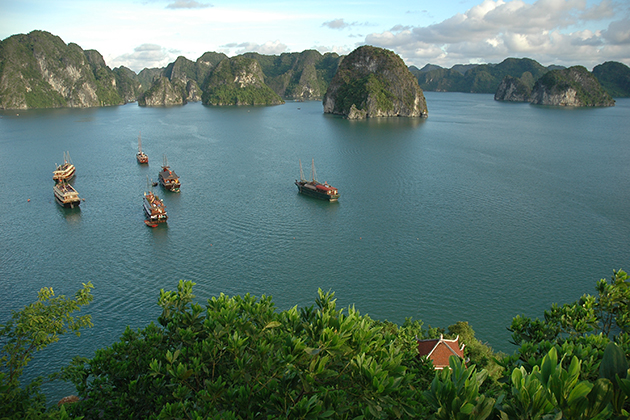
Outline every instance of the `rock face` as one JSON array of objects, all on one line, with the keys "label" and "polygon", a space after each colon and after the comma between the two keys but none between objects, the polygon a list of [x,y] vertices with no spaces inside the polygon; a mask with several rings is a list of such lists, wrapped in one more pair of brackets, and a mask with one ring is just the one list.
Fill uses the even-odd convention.
[{"label": "rock face", "polygon": [[327,53],[323,55],[315,50],[306,50],[300,53],[284,53],[279,56],[262,55],[257,53],[247,53],[242,56],[258,60],[265,75],[265,83],[280,96],[284,98],[298,100],[321,100],[341,61],[340,55],[333,53]]},{"label": "rock face", "polygon": [[135,102],[141,93],[141,86],[137,74],[128,68],[122,66],[112,70],[116,78],[116,86],[125,103]]},{"label": "rock face", "polygon": [[145,92],[138,99],[138,104],[142,106],[161,106],[184,105],[184,98],[180,89],[177,89],[166,77],[162,76],[157,79],[149,90]]},{"label": "rock face", "polygon": [[582,66],[575,66],[561,70],[554,70],[547,73],[539,79],[534,86],[530,99],[530,103],[541,105],[570,106],[579,107],[602,106],[614,106],[615,102],[612,98],[602,87],[595,76]]},{"label": "rock face", "polygon": [[255,59],[239,56],[222,60],[210,74],[203,88],[202,102],[207,105],[275,105],[285,103],[264,81],[264,76],[260,64]]},{"label": "rock face", "polygon": [[84,51],[76,44],[66,44],[58,37],[43,31],[34,31],[26,35],[15,35],[0,42],[0,109],[54,108],[59,107],[91,107],[123,104],[124,100],[118,92],[116,76],[106,65],[101,55],[94,50]]},{"label": "rock face", "polygon": [[[209,71],[211,71],[215,64],[212,59],[207,55],[213,53],[205,53],[196,63],[186,59],[185,57],[178,57],[176,61],[168,65],[164,70],[158,71],[158,69],[146,69],[141,72],[144,80],[144,84],[149,84],[148,79],[152,78],[149,89],[142,93],[138,100],[139,105],[148,106],[163,106],[180,105],[190,102],[196,102],[201,100],[201,90],[197,81],[201,78],[206,77]],[[219,56],[226,57],[224,54],[216,54]]]},{"label": "rock face", "polygon": [[343,115],[350,119],[399,116],[406,117],[428,117],[428,111],[423,93],[416,79],[411,73],[400,57],[391,51],[370,46],[361,46],[343,59],[324,96],[323,103],[324,113]]},{"label": "rock face", "polygon": [[534,85],[531,74],[525,74],[519,79],[507,75],[499,86],[494,96],[494,100],[505,101],[528,102],[539,105],[582,107],[599,106],[614,106],[615,102],[612,98],[600,84],[596,77],[582,66],[575,66],[570,68],[551,70],[539,78]]},{"label": "rock face", "polygon": [[521,80],[521,79],[510,76],[506,76],[500,84],[493,98],[498,101],[507,101],[526,102],[529,100],[531,93],[531,87]]}]

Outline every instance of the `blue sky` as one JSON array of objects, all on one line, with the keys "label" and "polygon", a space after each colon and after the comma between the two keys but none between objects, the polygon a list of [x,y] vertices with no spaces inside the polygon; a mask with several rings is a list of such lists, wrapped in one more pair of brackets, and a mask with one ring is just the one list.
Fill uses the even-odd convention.
[{"label": "blue sky", "polygon": [[101,53],[109,67],[125,66],[137,72],[146,67],[164,67],[181,55],[194,61],[207,51],[223,52],[230,56],[252,51],[277,55],[286,52],[299,52],[309,49],[347,54],[359,46],[367,44],[391,49],[400,55],[407,64],[422,67],[429,63],[451,68],[455,64],[482,63],[498,63],[508,57],[532,58],[544,65],[583,65],[589,69],[606,61],[618,61],[630,66],[630,2],[626,0],[387,0],[316,0],[285,1],[199,0],[0,0],[0,39],[34,30],[44,30],[60,37],[67,43],[76,43],[85,50],[94,49]]}]

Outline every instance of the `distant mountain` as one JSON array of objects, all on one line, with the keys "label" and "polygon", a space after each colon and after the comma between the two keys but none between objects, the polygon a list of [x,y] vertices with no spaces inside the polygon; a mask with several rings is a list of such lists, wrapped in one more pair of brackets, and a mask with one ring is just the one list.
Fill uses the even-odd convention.
[{"label": "distant mountain", "polygon": [[622,63],[616,62],[606,62],[593,68],[593,72],[592,72],[609,94],[614,97],[630,97],[630,68]]},{"label": "distant mountain", "polygon": [[[233,60],[239,57],[255,60],[262,71],[262,77],[258,82],[260,90],[264,84],[281,98],[300,100],[321,99],[341,60],[336,53],[322,54],[313,50],[307,50],[301,53],[285,53],[278,56],[246,53],[228,60]],[[138,74],[143,86],[152,86],[155,82],[163,86],[163,82],[159,82],[159,77],[166,77],[176,90],[180,91],[184,102],[199,100],[203,98],[211,78],[216,82],[213,72],[222,61],[229,58],[224,54],[220,53],[207,52],[195,62],[180,57],[164,69],[146,69]],[[168,95],[163,95],[161,89],[151,89],[138,100],[141,105],[168,105],[174,103],[160,103],[160,98],[169,99]],[[222,86],[222,98],[217,97],[216,85],[212,95],[205,95],[209,103],[225,103],[227,92],[226,87]],[[237,92],[234,84],[231,95],[236,103],[247,103],[246,96],[251,98],[251,93]],[[274,103],[280,103],[282,99],[268,97],[264,100],[259,96],[254,102],[260,101]],[[159,95],[156,101],[146,101],[146,95]],[[191,91],[197,93],[196,97],[190,94]],[[250,86],[246,89],[251,90],[254,86]],[[227,70],[222,66],[222,71]]]},{"label": "distant mountain", "polygon": [[265,77],[265,83],[279,95],[284,98],[298,100],[310,100],[322,98],[340,63],[341,57],[335,53],[327,53],[323,55],[316,50],[307,50],[300,53],[284,53],[279,56],[262,55],[257,53],[246,53],[242,55],[259,61]]},{"label": "distant mountain", "polygon": [[539,78],[532,86],[530,78],[515,78],[511,76],[506,76],[501,83],[495,94],[495,100],[504,101],[529,102],[534,104],[543,105],[580,107],[591,106],[614,106],[615,102],[598,81],[595,75],[582,66],[576,66],[568,68],[549,71]]},{"label": "distant mountain", "polygon": [[495,93],[499,85],[505,76],[511,76],[517,78],[533,79],[531,84],[549,70],[533,60],[526,58],[519,59],[515,58],[509,58],[498,64],[468,65],[457,65],[449,69],[431,65],[426,66],[416,74],[420,87],[427,91],[443,91],[477,93]]},{"label": "distant mountain", "polygon": [[202,102],[208,105],[275,105],[284,103],[281,97],[265,84],[264,77],[260,64],[257,60],[243,56],[223,59],[209,75],[203,87]]},{"label": "distant mountain", "polygon": [[[66,45],[62,39],[45,31],[34,31],[28,34],[13,35],[0,42],[0,109],[14,109],[68,107],[88,107],[117,105],[135,101],[144,106],[178,105],[201,100],[209,87],[217,94],[217,86],[209,84],[214,72],[224,60],[233,61],[223,53],[206,52],[194,62],[181,56],[164,68],[144,69],[137,74],[125,67],[110,69],[99,52],[92,50],[84,50],[72,43]],[[314,50],[307,50],[300,53],[285,53],[278,56],[247,53],[239,57],[257,61],[262,77],[256,69],[256,86],[265,86],[281,98],[296,100],[322,99],[338,69],[346,57],[333,53],[322,54]],[[450,70],[429,63],[421,69],[411,66],[409,70],[417,80],[422,89],[428,91],[450,91],[480,93],[495,93],[506,76],[518,79],[519,89],[531,89],[539,78],[551,70],[563,70],[560,66],[544,67],[532,60],[509,58],[499,64],[469,65],[455,65]],[[630,95],[630,68],[620,63],[608,62],[594,68],[593,73],[610,95],[622,97]],[[243,103],[244,95],[236,95],[237,101]]]},{"label": "distant mountain", "polygon": [[323,100],[324,113],[343,115],[350,119],[399,116],[408,117],[426,117],[428,113],[425,98],[415,78],[399,56],[390,50],[368,46],[363,46],[356,49],[343,59],[334,77],[329,85]]}]

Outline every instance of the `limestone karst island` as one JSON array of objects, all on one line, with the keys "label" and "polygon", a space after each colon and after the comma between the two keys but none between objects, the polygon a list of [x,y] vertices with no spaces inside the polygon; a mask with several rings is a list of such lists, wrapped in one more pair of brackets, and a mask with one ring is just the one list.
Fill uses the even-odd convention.
[{"label": "limestone karst island", "polygon": [[545,67],[530,59],[509,58],[498,64],[458,65],[450,69],[428,64],[421,69],[406,66],[398,55],[386,49],[363,45],[346,56],[309,50],[298,53],[284,53],[278,56],[247,53],[232,58],[221,53],[207,52],[193,62],[182,56],[165,68],[144,69],[137,74],[126,67],[109,68],[98,50],[84,50],[75,43],[67,44],[59,37],[44,31],[33,31],[28,34],[14,35],[0,42],[0,109],[16,109],[111,106],[134,102],[142,106],[173,106],[199,101],[210,106],[255,105],[280,105],[286,100],[322,100],[324,112],[351,118],[398,117],[426,117],[429,111],[422,91],[492,93],[499,101],[522,101],[534,104],[562,106],[614,106],[614,97],[630,97],[630,68],[618,62],[607,62],[595,67],[592,72],[580,66],[565,68],[554,66]]}]

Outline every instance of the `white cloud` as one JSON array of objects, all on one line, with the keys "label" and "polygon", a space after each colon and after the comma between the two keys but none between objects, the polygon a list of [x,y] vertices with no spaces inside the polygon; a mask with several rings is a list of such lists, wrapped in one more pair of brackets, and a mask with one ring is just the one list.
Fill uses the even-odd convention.
[{"label": "white cloud", "polygon": [[336,19],[322,23],[321,27],[327,27],[331,29],[337,29],[342,30],[347,28],[361,26],[359,27],[371,26],[375,25],[368,22],[347,22],[342,18],[339,19]]},{"label": "white cloud", "polygon": [[322,26],[327,27],[333,29],[343,29],[351,25],[347,24],[344,20],[345,19],[333,19],[335,20],[328,21],[323,23]]},{"label": "white cloud", "polygon": [[[607,30],[584,30],[585,26],[594,26],[598,22],[612,18],[620,5],[607,0],[587,8],[586,0],[539,0],[531,4],[518,0],[483,0],[480,4],[433,25],[409,28],[398,24],[388,31],[366,35],[365,43],[393,49],[409,64],[414,64],[420,67],[429,62],[447,67],[476,61],[483,62],[499,62],[508,57],[530,57],[546,65],[554,63],[566,65],[582,64],[588,67],[601,63],[600,57],[614,45],[621,46],[630,46],[630,17],[610,23]],[[624,63],[630,64],[630,49],[626,47]],[[580,24],[581,30],[574,30]]]},{"label": "white cloud", "polygon": [[602,31],[602,37],[614,45],[630,45],[630,18],[625,18],[625,19],[612,22],[609,26],[607,30]]},{"label": "white cloud", "polygon": [[[278,55],[287,51],[287,45],[277,40],[275,41],[268,41],[262,44],[252,42],[238,43],[233,43],[222,45],[221,47],[226,54],[231,55],[237,55],[249,52],[255,52],[266,55]],[[229,53],[225,52],[226,48]]]},{"label": "white cloud", "polygon": [[177,0],[168,4],[165,8],[174,9],[198,9],[212,7],[214,6],[212,4],[204,3],[200,3],[194,0]]},{"label": "white cloud", "polygon": [[159,68],[164,67],[177,58],[179,51],[173,50],[168,50],[165,48],[155,44],[143,44],[135,48],[134,47],[134,52],[129,54],[124,54],[107,61],[109,66],[113,68],[121,66],[125,66],[137,72],[145,68]]}]

